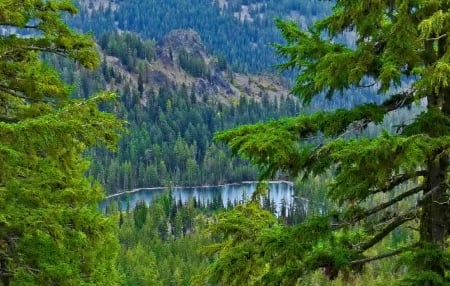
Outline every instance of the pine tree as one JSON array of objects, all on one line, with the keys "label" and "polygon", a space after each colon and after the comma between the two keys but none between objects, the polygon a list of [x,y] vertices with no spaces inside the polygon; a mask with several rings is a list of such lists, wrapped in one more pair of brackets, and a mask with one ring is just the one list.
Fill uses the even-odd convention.
[{"label": "pine tree", "polygon": [[20,1],[0,0],[0,98],[0,285],[116,285],[118,276],[115,267],[115,259],[118,249],[114,222],[99,211],[98,203],[103,194],[99,185],[84,176],[89,164],[83,156],[88,148],[101,144],[113,148],[122,124],[111,114],[99,111],[98,105],[113,98],[113,94],[103,93],[86,100],[72,100],[70,96],[71,88],[62,82],[57,72],[42,60],[42,54],[51,54],[69,58],[87,68],[98,66],[99,61],[94,42],[90,36],[77,33],[68,28],[62,17],[66,14],[76,14],[76,9],[70,1],[50,0],[26,0]]},{"label": "pine tree", "polygon": [[[450,1],[405,0],[395,1],[363,1],[337,0],[331,16],[317,22],[306,31],[301,31],[294,22],[276,21],[287,43],[276,47],[278,53],[288,59],[279,67],[299,71],[293,91],[306,105],[322,94],[331,99],[336,95],[347,96],[353,88],[378,88],[378,93],[384,96],[383,102],[361,104],[349,110],[324,111],[263,124],[244,126],[217,134],[216,139],[228,143],[234,153],[241,155],[259,166],[263,177],[269,177],[279,170],[305,176],[332,173],[333,177],[328,187],[328,197],[339,206],[338,210],[325,217],[314,217],[295,227],[284,227],[282,232],[267,234],[261,244],[270,251],[265,252],[268,262],[267,271],[258,282],[272,285],[289,284],[311,270],[322,268],[329,278],[335,278],[339,273],[360,270],[365,263],[402,254],[408,272],[401,282],[407,285],[449,285],[450,256],[447,249],[450,223],[448,172],[450,141],[450,36]],[[419,102],[426,103],[424,111],[399,127],[395,132],[382,131],[377,137],[364,137],[361,132],[371,123],[379,125],[394,111],[407,108]],[[403,246],[373,255],[373,250],[396,229],[417,232],[417,241],[405,241]],[[355,35],[354,43],[342,44],[342,36]]]}]

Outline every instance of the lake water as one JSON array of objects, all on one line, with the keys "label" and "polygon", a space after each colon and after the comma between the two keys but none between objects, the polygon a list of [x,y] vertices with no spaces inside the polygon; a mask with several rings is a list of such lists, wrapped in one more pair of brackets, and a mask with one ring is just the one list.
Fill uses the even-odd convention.
[{"label": "lake water", "polygon": [[[216,199],[221,198],[224,206],[227,207],[229,203],[236,204],[249,199],[256,189],[258,182],[243,182],[236,184],[230,184],[215,186],[183,187],[172,187],[172,198],[177,201],[181,200],[184,204],[195,197],[196,201],[206,205]],[[159,188],[142,188],[119,194],[109,196],[100,204],[100,208],[105,210],[107,204],[119,201],[124,211],[129,203],[129,209],[133,209],[138,202],[143,201],[149,204],[158,196],[168,191],[168,188],[161,187]],[[292,182],[284,181],[272,181],[267,183],[270,201],[274,203],[279,213],[283,200],[287,207],[293,205],[294,201],[294,190]]]}]

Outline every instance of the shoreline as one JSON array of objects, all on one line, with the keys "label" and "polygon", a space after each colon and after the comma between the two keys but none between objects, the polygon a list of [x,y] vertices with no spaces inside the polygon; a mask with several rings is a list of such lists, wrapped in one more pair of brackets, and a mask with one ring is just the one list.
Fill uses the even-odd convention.
[{"label": "shoreline", "polygon": [[[217,187],[217,188],[229,186],[235,186],[249,184],[256,184],[262,182],[260,181],[242,181],[244,182],[236,183],[232,183],[216,185],[189,186],[185,187],[185,186],[160,187],[151,187],[145,188],[147,187],[138,188],[127,191],[121,192],[114,194],[106,196],[103,200],[107,200],[108,199],[113,198],[124,195],[129,194],[135,193],[144,190],[163,190],[171,188],[173,189],[177,189],[181,188],[185,189],[206,188]],[[295,184],[291,181],[281,180],[277,181],[265,181],[269,184],[274,183],[284,183],[292,186]]]}]

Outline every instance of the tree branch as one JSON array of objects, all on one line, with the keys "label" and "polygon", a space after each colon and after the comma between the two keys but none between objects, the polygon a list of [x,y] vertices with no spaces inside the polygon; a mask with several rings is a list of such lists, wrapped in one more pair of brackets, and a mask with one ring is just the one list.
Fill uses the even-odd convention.
[{"label": "tree branch", "polygon": [[23,47],[24,50],[38,51],[43,52],[47,52],[64,57],[67,57],[68,55],[68,54],[67,50],[61,48],[49,47],[41,47],[33,46],[29,46],[27,47]]},{"label": "tree branch", "polygon": [[387,112],[389,112],[394,110],[408,105],[409,104],[413,103],[415,99],[414,96],[415,91],[416,90],[412,89],[410,90],[406,90],[400,93],[394,95],[389,99],[385,101],[380,106],[384,107]]},{"label": "tree branch", "polygon": [[361,218],[362,219],[378,212],[385,209],[390,206],[398,202],[423,190],[423,185],[420,185],[409,190],[384,203],[380,204],[377,206],[369,210],[365,211]]},{"label": "tree branch", "polygon": [[0,91],[4,92],[14,97],[25,99],[29,99],[28,98],[24,98],[24,96],[19,94],[19,93],[11,89],[7,86],[0,84]]},{"label": "tree branch", "polygon": [[371,83],[366,85],[356,85],[357,88],[366,88],[374,86],[378,83],[376,82]]},{"label": "tree branch", "polygon": [[9,123],[16,123],[20,121],[18,119],[14,117],[10,117],[2,115],[0,115],[0,122]]},{"label": "tree branch", "polygon": [[21,29],[38,29],[40,30],[38,25],[29,25],[19,26],[9,23],[0,23],[0,26],[7,27],[9,27]]},{"label": "tree branch", "polygon": [[14,97],[30,101],[31,102],[42,102],[52,104],[56,103],[56,101],[52,100],[43,98],[39,99],[34,99],[24,95],[21,91],[15,90],[6,85],[0,84],[0,91],[2,91]]},{"label": "tree branch", "polygon": [[[408,90],[410,91],[405,91],[391,96],[391,98],[385,101],[379,106],[385,114],[408,105],[414,102],[414,90]],[[364,117],[351,123],[347,126],[347,130],[338,136],[337,139],[342,138],[346,135],[355,130],[360,132],[365,129],[366,129],[369,124],[375,120],[370,116],[368,117]],[[323,145],[319,143],[318,148]]]},{"label": "tree branch", "polygon": [[417,213],[417,209],[413,211],[409,212],[399,216],[395,217],[391,223],[389,224],[382,230],[371,239],[368,241],[362,244],[358,247],[360,251],[364,251],[370,248],[383,239],[388,234],[399,226],[408,221],[412,220],[416,217]]},{"label": "tree branch", "polygon": [[393,177],[389,178],[389,183],[386,187],[378,189],[374,189],[373,193],[371,194],[375,194],[381,192],[386,192],[391,190],[401,184],[413,178],[414,178],[427,175],[429,173],[425,170],[419,170],[412,174],[400,174]]},{"label": "tree branch", "polygon": [[348,263],[351,265],[354,265],[365,264],[365,263],[390,257],[400,254],[418,245],[418,243],[416,243],[405,247],[399,248],[399,249],[384,253],[371,257],[363,258],[365,259],[354,260]]},{"label": "tree branch", "polygon": [[[410,91],[405,91],[391,96],[391,98],[385,101],[379,105],[384,113],[388,113],[397,109],[408,105],[414,102],[414,90],[408,90]],[[373,118],[369,117],[363,117],[358,120],[353,122],[349,124],[347,130],[336,138],[341,138],[352,131],[361,131],[365,129],[369,124],[369,123],[373,122]]]},{"label": "tree branch", "polygon": [[425,38],[426,41],[433,41],[438,40],[447,36],[446,32],[445,34],[443,34],[439,36],[431,38]]}]

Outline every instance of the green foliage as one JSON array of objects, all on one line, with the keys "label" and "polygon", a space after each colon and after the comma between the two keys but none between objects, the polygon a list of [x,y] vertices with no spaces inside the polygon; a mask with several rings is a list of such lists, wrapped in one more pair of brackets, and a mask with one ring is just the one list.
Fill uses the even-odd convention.
[{"label": "green foliage", "polygon": [[[321,112],[260,124],[244,126],[218,133],[216,139],[228,144],[233,152],[250,160],[260,168],[263,178],[268,178],[280,170],[303,176],[332,175],[327,191],[328,197],[339,207],[337,212],[328,218],[329,228],[308,228],[310,221],[304,221],[301,236],[289,236],[293,228],[287,227],[276,235],[299,245],[300,254],[286,258],[280,267],[269,273],[278,283],[289,280],[292,286],[300,278],[296,273],[306,273],[322,267],[330,279],[336,278],[340,272],[357,271],[366,263],[408,252],[413,259],[402,261],[408,272],[403,281],[407,285],[448,285],[448,271],[447,244],[449,233],[448,183],[450,108],[448,61],[450,55],[448,31],[450,27],[449,1],[343,1],[336,2],[332,15],[315,23],[305,32],[294,23],[278,20],[277,24],[286,40],[286,44],[276,45],[277,52],[288,59],[279,68],[297,70],[298,74],[293,92],[306,104],[324,93],[330,99],[339,93],[346,98],[352,88],[376,86],[379,94],[388,99],[381,102],[358,105],[350,109]],[[368,138],[361,133],[371,125],[380,124],[395,111],[401,110],[418,101],[427,102],[425,110],[416,117],[412,115],[393,132],[384,131]],[[405,246],[388,250],[374,249],[395,232],[408,233],[409,238],[404,240]],[[354,44],[345,44],[339,39],[351,30],[356,38]],[[301,253],[304,236],[309,245],[307,254]],[[290,244],[284,243],[272,248],[279,251]],[[410,235],[411,229],[418,229],[418,235]],[[227,274],[222,273],[214,279],[225,278]],[[261,284],[270,285],[271,282],[261,280]],[[275,258],[283,257],[276,252]]]},{"label": "green foliage", "polygon": [[[378,123],[382,122],[384,115],[389,111],[387,106],[391,104],[391,101],[387,101],[383,106],[378,106],[374,104],[367,104],[357,107],[352,111],[340,109],[332,112],[317,112],[310,115],[302,115],[292,118],[287,118],[267,123],[241,126],[235,129],[216,133],[215,138],[218,140],[228,142],[233,153],[241,155],[258,165],[264,170],[263,175],[270,176],[280,169],[296,174],[303,169],[314,170],[313,162],[322,163],[320,160],[314,160],[311,155],[315,148],[306,141],[307,144],[299,145],[297,141],[303,138],[309,138],[316,136],[320,133],[328,137],[337,136],[345,132],[351,133],[363,128],[371,121]],[[320,169],[320,163],[316,167]]]},{"label": "green foliage", "polygon": [[125,277],[122,285],[132,286],[136,285],[157,286],[163,285],[158,275],[156,259],[153,253],[144,244],[139,243],[133,247],[123,251],[120,255],[120,260],[119,267],[122,271]]},{"label": "green foliage", "polygon": [[125,33],[111,32],[109,33],[104,33],[99,40],[99,44],[104,51],[109,55],[119,58],[122,64],[130,71],[136,71],[138,64],[138,60],[152,61],[156,55],[156,50],[154,41],[146,40],[141,40],[138,35],[129,32]]},{"label": "green foliage", "polygon": [[275,224],[276,220],[270,212],[262,210],[259,204],[253,202],[243,206],[237,206],[232,212],[226,212],[219,216],[217,223],[210,226],[208,230],[213,236],[219,236],[221,241],[203,248],[203,252],[210,255],[217,254],[218,258],[212,264],[208,266],[207,274],[211,283],[223,285],[253,285],[265,272],[265,262],[262,258],[261,248],[256,245],[260,244],[257,240],[258,235],[264,230]]},{"label": "green foliage", "polygon": [[[119,237],[122,246],[118,258],[118,269],[124,278],[122,284],[131,286],[138,285],[193,285],[193,277],[199,274],[208,265],[209,257],[200,254],[199,251],[201,246],[212,241],[202,231],[211,218],[200,214],[199,209],[194,207],[192,202],[182,205],[175,204],[170,198],[170,194],[165,193],[145,208],[146,219],[141,226],[134,223],[144,214],[142,205],[139,210],[129,214],[124,214],[124,222],[119,230]],[[167,201],[171,201],[170,209],[175,210],[166,213],[165,209]],[[181,233],[177,232],[177,227],[181,227]],[[164,223],[165,228],[161,227]]]},{"label": "green foliage", "polygon": [[450,256],[448,250],[444,251],[432,244],[426,244],[414,253],[405,254],[400,261],[406,263],[411,268],[406,277],[399,281],[398,285],[431,285],[448,285],[448,274],[446,273],[450,267]]},{"label": "green foliage", "polygon": [[183,49],[179,54],[179,62],[182,69],[183,69],[190,74],[195,77],[204,77],[208,76],[208,72],[206,64],[204,60],[201,56],[196,56],[189,53],[185,50]]},{"label": "green foliage", "polygon": [[147,212],[148,210],[146,205],[145,202],[140,202],[139,204],[138,202],[133,210],[133,215],[135,226],[138,229],[143,228],[141,227],[145,224],[147,216]]},{"label": "green foliage", "polygon": [[268,212],[261,209],[259,203],[251,202],[246,205],[237,207],[219,215],[217,222],[206,229],[218,241],[204,247],[202,252],[210,256],[214,255],[216,259],[209,265],[204,273],[208,278],[210,283],[224,285],[295,285],[305,278],[309,273],[308,269],[326,268],[330,278],[336,278],[341,268],[349,272],[352,268],[348,261],[353,258],[357,258],[358,254],[351,249],[350,245],[363,239],[365,234],[341,231],[334,234],[329,224],[335,214],[319,217],[311,217],[302,223],[294,226],[288,226],[277,223],[276,218]]},{"label": "green foliage", "polygon": [[84,176],[90,163],[82,156],[91,146],[104,145],[113,149],[122,128],[120,122],[111,114],[99,111],[99,105],[116,98],[113,94],[103,93],[86,100],[70,100],[70,89],[59,77],[58,73],[41,60],[42,53],[55,54],[64,56],[88,68],[94,68],[99,62],[95,45],[90,36],[77,33],[69,29],[62,19],[63,13],[76,14],[76,8],[68,1],[27,1],[0,1],[0,26],[5,31],[0,38],[0,220],[0,276],[2,285],[116,285],[118,280],[115,262],[118,246],[114,231],[114,222],[98,211],[98,203],[103,195],[99,185]]},{"label": "green foliage", "polygon": [[106,47],[101,68],[94,71],[78,70],[68,62],[46,56],[46,60],[57,68],[68,82],[73,83],[73,96],[86,99],[90,94],[99,90],[114,87],[121,96],[117,101],[115,106],[101,105],[104,110],[114,111],[118,116],[128,121],[128,132],[121,137],[117,153],[112,153],[102,149],[96,149],[89,153],[94,159],[88,174],[97,179],[109,193],[141,187],[177,185],[191,186],[253,180],[257,179],[257,170],[247,162],[230,156],[226,146],[211,141],[215,131],[246,123],[251,123],[297,114],[300,109],[299,103],[291,97],[284,97],[273,99],[263,93],[259,102],[256,98],[243,98],[233,105],[220,102],[213,96],[197,93],[195,86],[187,86],[183,84],[177,89],[163,87],[156,91],[150,88],[146,81],[150,63],[146,60],[139,58],[135,52],[131,53],[130,61],[139,63],[136,72],[124,73],[120,65],[112,64],[108,47],[118,46],[117,54],[127,54],[128,47],[133,51],[145,43],[126,42],[128,38],[124,33],[123,37],[105,34],[101,45]]}]

